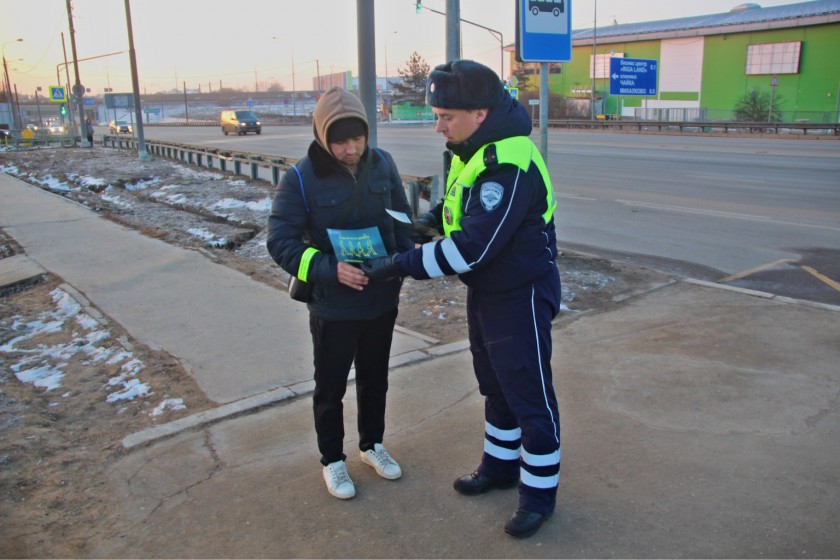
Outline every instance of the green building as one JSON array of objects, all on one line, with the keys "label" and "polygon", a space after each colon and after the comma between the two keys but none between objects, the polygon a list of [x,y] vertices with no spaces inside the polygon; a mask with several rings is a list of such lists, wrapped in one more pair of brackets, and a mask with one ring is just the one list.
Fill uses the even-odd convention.
[{"label": "green building", "polygon": [[[549,73],[549,92],[566,96],[567,106],[588,117],[594,103],[595,114],[627,118],[684,121],[734,120],[734,109],[739,100],[754,91],[775,103],[782,121],[839,122],[840,112],[840,0],[819,0],[768,8],[750,3],[737,6],[728,13],[631,24],[617,24],[572,32],[572,60]],[[652,97],[610,95],[610,61],[612,57],[656,60],[658,65],[657,95]],[[538,87],[538,76],[529,76],[527,80]]]}]

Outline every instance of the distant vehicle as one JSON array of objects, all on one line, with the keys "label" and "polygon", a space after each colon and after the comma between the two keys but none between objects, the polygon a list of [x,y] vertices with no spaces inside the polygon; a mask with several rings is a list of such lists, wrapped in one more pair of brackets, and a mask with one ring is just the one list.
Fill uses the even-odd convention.
[{"label": "distant vehicle", "polygon": [[10,139],[11,135],[10,131],[6,129],[0,128],[0,140],[5,140]]},{"label": "distant vehicle", "polygon": [[109,124],[109,133],[116,134],[125,133],[129,134],[133,132],[133,129],[131,125],[125,121],[119,120],[112,120]]},{"label": "distant vehicle", "polygon": [[49,134],[64,134],[64,129],[63,125],[57,122],[49,123],[47,130]]},{"label": "distant vehicle", "polygon": [[540,0],[529,0],[528,8],[532,13],[533,15],[537,15],[541,12],[551,12],[555,17],[559,17],[560,14],[565,12],[564,0],[548,0],[544,1]]},{"label": "distant vehicle", "polygon": [[248,134],[246,132],[254,132],[261,135],[261,123],[254,111],[244,110],[235,111],[231,110],[226,110],[221,113],[220,121],[222,131],[224,135],[234,132],[238,135]]}]

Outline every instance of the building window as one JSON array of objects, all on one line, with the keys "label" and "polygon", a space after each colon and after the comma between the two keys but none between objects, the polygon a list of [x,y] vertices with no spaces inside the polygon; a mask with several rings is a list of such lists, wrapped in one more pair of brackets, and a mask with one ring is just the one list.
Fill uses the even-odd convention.
[{"label": "building window", "polygon": [[595,71],[595,78],[601,79],[610,78],[610,62],[611,58],[624,58],[624,52],[619,53],[611,52],[613,53],[599,54],[595,57],[595,63],[593,66],[593,55],[590,55],[589,60],[589,76],[591,80],[593,77],[593,68]]},{"label": "building window", "polygon": [[801,42],[796,42],[772,43],[748,45],[746,61],[746,75],[770,74],[798,74],[801,48]]}]

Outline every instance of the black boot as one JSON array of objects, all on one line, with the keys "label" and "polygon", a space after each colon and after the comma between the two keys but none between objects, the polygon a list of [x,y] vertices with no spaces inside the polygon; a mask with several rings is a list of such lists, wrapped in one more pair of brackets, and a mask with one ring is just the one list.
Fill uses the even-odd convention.
[{"label": "black boot", "polygon": [[544,521],[551,517],[551,514],[541,514],[520,509],[517,509],[511,518],[505,523],[505,532],[517,538],[526,538],[531,536],[536,533]]},{"label": "black boot", "polygon": [[471,496],[485,493],[492,489],[505,489],[515,487],[518,482],[518,478],[506,480],[493,480],[483,475],[477,470],[470,474],[462,476],[455,480],[453,486],[456,491],[463,495]]}]

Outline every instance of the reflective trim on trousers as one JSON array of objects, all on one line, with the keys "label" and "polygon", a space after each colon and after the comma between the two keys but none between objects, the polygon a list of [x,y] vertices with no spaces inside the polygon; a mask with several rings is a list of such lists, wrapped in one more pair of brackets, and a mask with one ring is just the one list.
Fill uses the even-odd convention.
[{"label": "reflective trim on trousers", "polygon": [[553,453],[541,455],[531,454],[524,449],[523,449],[521,454],[524,462],[529,465],[535,467],[541,467],[559,465],[561,454],[559,449]]},{"label": "reflective trim on trousers", "polygon": [[521,446],[514,449],[505,448],[494,444],[485,438],[484,445],[484,452],[489,455],[500,460],[509,461],[520,460]]},{"label": "reflective trim on trousers", "polygon": [[520,475],[521,483],[532,488],[547,489],[555,488],[559,485],[560,473],[546,477],[535,476],[523,468],[520,468]]},{"label": "reflective trim on trousers", "polygon": [[486,434],[502,441],[515,441],[521,438],[521,429],[517,427],[517,428],[506,430],[501,429],[494,426],[485,420],[485,430]]}]

